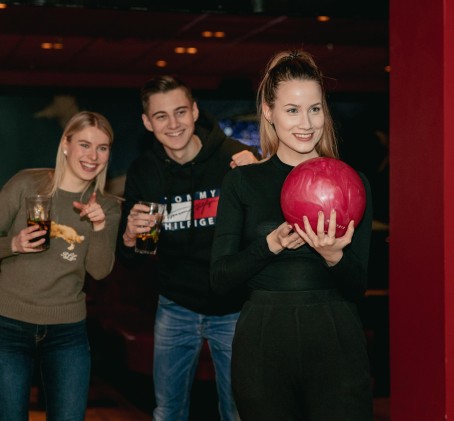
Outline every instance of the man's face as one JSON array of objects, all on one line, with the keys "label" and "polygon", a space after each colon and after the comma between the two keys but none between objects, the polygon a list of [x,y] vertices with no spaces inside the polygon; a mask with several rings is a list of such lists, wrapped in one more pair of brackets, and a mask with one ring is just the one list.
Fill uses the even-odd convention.
[{"label": "man's face", "polygon": [[195,123],[199,115],[199,111],[196,103],[191,102],[183,89],[179,88],[165,93],[158,93],[154,94],[149,97],[147,113],[142,115],[143,122],[147,130],[153,132],[158,141],[163,145],[168,155],[172,157],[177,156],[181,159],[182,156],[191,155],[193,150],[197,146],[194,137]]}]

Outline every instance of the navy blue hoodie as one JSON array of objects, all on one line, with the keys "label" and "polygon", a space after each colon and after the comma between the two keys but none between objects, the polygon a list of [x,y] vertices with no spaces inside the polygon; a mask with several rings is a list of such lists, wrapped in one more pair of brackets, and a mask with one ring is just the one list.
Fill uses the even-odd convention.
[{"label": "navy blue hoodie", "polygon": [[202,141],[202,148],[196,157],[191,161],[182,165],[169,158],[161,144],[151,133],[151,147],[132,163],[127,173],[125,189],[125,198],[118,250],[120,256],[136,264],[144,256],[134,253],[134,249],[122,245],[121,236],[125,229],[130,209],[139,200],[153,201],[167,204],[159,240],[156,260],[159,274],[156,285],[159,293],[180,305],[198,313],[212,315],[222,315],[239,311],[245,298],[245,290],[236,288],[228,294],[221,296],[214,294],[210,286],[210,260],[220,189],[225,174],[230,171],[231,156],[245,149],[252,150],[257,157],[256,150],[226,136],[217,123],[205,115],[201,114],[196,124],[196,133]]}]

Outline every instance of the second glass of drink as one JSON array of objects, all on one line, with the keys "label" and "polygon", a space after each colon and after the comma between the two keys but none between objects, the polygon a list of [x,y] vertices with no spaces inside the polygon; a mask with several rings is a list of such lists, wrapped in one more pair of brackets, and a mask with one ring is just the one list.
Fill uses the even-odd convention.
[{"label": "second glass of drink", "polygon": [[145,205],[149,207],[149,214],[154,216],[154,224],[148,232],[142,233],[137,234],[136,238],[135,251],[136,253],[145,254],[149,254],[153,255],[156,254],[158,241],[164,212],[165,210],[165,205],[160,203],[141,201],[137,203]]}]

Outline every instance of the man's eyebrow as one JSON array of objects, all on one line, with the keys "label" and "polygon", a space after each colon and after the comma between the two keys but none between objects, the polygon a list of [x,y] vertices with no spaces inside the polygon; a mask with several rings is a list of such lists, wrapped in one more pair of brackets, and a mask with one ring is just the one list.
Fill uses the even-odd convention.
[{"label": "man's eyebrow", "polygon": [[[188,106],[179,106],[181,107],[177,107],[174,111],[176,112],[178,111],[190,109],[189,108]],[[167,112],[165,111],[157,111],[151,115],[152,117],[159,114],[167,114]]]}]

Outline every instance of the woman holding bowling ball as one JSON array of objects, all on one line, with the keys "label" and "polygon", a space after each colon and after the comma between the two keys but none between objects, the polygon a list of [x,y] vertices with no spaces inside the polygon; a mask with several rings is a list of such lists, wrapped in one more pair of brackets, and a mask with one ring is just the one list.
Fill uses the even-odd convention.
[{"label": "woman holding bowling ball", "polygon": [[372,216],[369,184],[361,174],[366,193],[366,208],[360,223],[351,222],[344,235],[336,238],[336,212],[330,211],[328,228],[325,233],[323,212],[319,212],[317,227],[311,227],[307,219],[293,226],[285,221],[280,205],[281,188],[287,176],[294,167],[307,160],[318,157],[338,158],[335,134],[325,95],[322,74],[311,56],[303,51],[283,51],[270,60],[258,90],[257,100],[262,152],[265,159],[260,163],[234,169],[224,180],[218,211],[215,239],[212,252],[212,288],[221,294],[245,284],[251,294],[241,311],[234,336],[232,360],[232,383],[241,421],[340,421],[365,421],[373,419],[371,384],[365,338],[355,302],[365,291]]},{"label": "woman holding bowling ball", "polygon": [[[35,369],[40,373],[48,421],[82,421],[86,410],[90,373],[90,351],[85,324],[86,308],[83,290],[86,271],[95,279],[105,278],[113,268],[116,239],[120,214],[119,200],[104,193],[107,168],[113,136],[112,127],[103,115],[84,111],[73,116],[66,125],[58,149],[55,169],[29,169],[20,171],[5,184],[0,192],[0,257],[1,261],[0,280],[0,421],[28,421],[30,391]],[[48,196],[51,200],[50,225],[50,246],[44,250],[46,231],[37,224],[27,225],[26,198],[36,195]],[[38,207],[37,216],[43,211]]]}]

